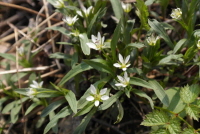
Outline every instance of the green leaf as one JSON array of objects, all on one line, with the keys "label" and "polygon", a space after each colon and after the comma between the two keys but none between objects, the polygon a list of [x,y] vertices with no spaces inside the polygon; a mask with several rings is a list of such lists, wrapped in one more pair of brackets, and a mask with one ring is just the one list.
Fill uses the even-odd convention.
[{"label": "green leaf", "polygon": [[140,49],[141,48],[145,47],[145,45],[144,44],[140,42],[135,42],[137,43],[131,43],[127,45],[126,45],[125,49],[136,48]]},{"label": "green leaf", "polygon": [[[94,102],[88,102],[87,105],[86,105],[73,116],[78,116],[83,115],[87,113],[93,108],[94,104]],[[86,99],[85,101],[87,101]]]},{"label": "green leaf", "polygon": [[80,64],[76,66],[65,75],[59,83],[58,85],[61,86],[66,82],[78,74],[85,71],[92,69],[92,67],[87,64],[83,62],[81,63]]},{"label": "green leaf", "polygon": [[42,117],[46,117],[49,113],[53,111],[63,104],[63,103],[67,101],[64,99],[60,99],[62,100],[58,100],[52,103],[42,111],[41,116]]},{"label": "green leaf", "polygon": [[6,113],[13,109],[14,106],[17,105],[18,105],[24,102],[30,98],[27,97],[25,97],[19,100],[15,101],[14,101],[6,105],[2,111],[2,113]]},{"label": "green leaf", "polygon": [[176,87],[168,89],[165,91],[169,99],[169,106],[166,108],[169,110],[175,112],[173,113],[178,113],[182,111],[185,107],[185,105],[183,101],[181,100],[180,95],[180,88]]},{"label": "green leaf", "polygon": [[113,10],[115,15],[118,20],[124,20],[124,15],[120,0],[110,0]]},{"label": "green leaf", "polygon": [[146,119],[144,119],[144,120],[141,124],[141,125],[148,126],[153,126],[164,125],[169,121],[169,117],[168,117],[167,113],[163,112],[165,111],[160,111],[156,110],[146,115]]},{"label": "green leaf", "polygon": [[50,54],[50,58],[61,59],[71,59],[71,56],[63,53],[57,52],[56,53]]},{"label": "green leaf", "polygon": [[50,121],[45,128],[43,134],[45,134],[52,128],[57,124],[58,119],[63,118],[71,114],[72,114],[72,112],[69,106],[67,106],[65,107],[56,114]]},{"label": "green leaf", "polygon": [[89,24],[87,28],[88,35],[91,35],[92,30],[93,26],[97,21],[97,19],[99,15],[101,10],[99,10],[93,17]]},{"label": "green leaf", "polygon": [[85,55],[89,55],[90,53],[90,48],[86,43],[90,42],[89,41],[86,33],[81,33],[83,34],[79,34],[80,44],[81,42],[81,48],[83,52]]},{"label": "green leaf", "polygon": [[190,86],[188,86],[188,85],[182,88],[180,94],[180,98],[181,96],[182,101],[188,104],[194,102],[198,96],[200,92],[200,89],[199,85],[195,84],[194,84]]},{"label": "green leaf", "polygon": [[[39,98],[43,98],[56,97],[62,95],[59,91],[51,90],[52,89],[40,88],[36,88],[38,89],[33,89],[37,91],[36,97]],[[27,90],[28,92],[29,88],[22,88],[20,89],[15,89],[14,91],[18,93],[23,95],[27,95]]]},{"label": "green leaf", "polygon": [[92,117],[96,111],[97,108],[95,106],[82,120],[78,127],[77,127],[73,133],[74,134],[81,134],[86,130],[84,129],[88,126],[87,125]]},{"label": "green leaf", "polygon": [[124,110],[122,105],[120,101],[118,99],[116,102],[119,113],[117,117],[117,119],[114,124],[119,123],[122,119],[124,115]]},{"label": "green leaf", "polygon": [[141,26],[142,27],[146,29],[147,30],[149,30],[149,27],[148,22],[147,24],[149,14],[148,9],[143,0],[137,0],[135,4],[136,9],[136,13],[139,18],[140,18]]},{"label": "green leaf", "polygon": [[2,57],[9,60],[16,62],[16,57],[14,55],[5,53],[0,53],[0,57]]},{"label": "green leaf", "polygon": [[154,104],[151,98],[144,92],[140,90],[134,89],[132,92],[141,97],[145,97],[144,98],[148,99],[149,102],[152,109],[154,109]]},{"label": "green leaf", "polygon": [[169,55],[166,57],[165,57],[159,61],[158,65],[179,65],[179,64],[184,62],[183,58],[182,60],[183,55],[181,54],[177,54],[179,55]]},{"label": "green leaf", "polygon": [[162,25],[163,24],[160,24],[157,20],[153,20],[153,21],[148,20],[149,25],[150,25],[152,30],[157,33],[160,37],[164,39],[169,46],[169,47],[174,48],[174,45],[171,41],[168,35]]},{"label": "green leaf", "polygon": [[42,105],[39,103],[35,103],[31,104],[28,108],[25,113],[25,115],[29,114],[33,109],[39,105]]},{"label": "green leaf", "polygon": [[149,134],[171,134],[165,129],[161,128],[155,131],[153,131]]},{"label": "green leaf", "polygon": [[[12,123],[16,123],[16,122],[18,119],[19,115],[18,115],[21,109],[22,105],[20,104],[15,103],[14,107],[11,109],[11,114],[10,112],[11,120]],[[16,102],[16,101],[15,100],[15,102]]]},{"label": "green leaf", "polygon": [[173,50],[173,54],[176,54],[178,51],[183,45],[186,41],[188,39],[181,39],[175,46]]},{"label": "green leaf", "polygon": [[102,72],[105,72],[111,74],[113,77],[114,75],[114,73],[112,67],[111,69],[109,64],[106,60],[100,59],[92,59],[90,60],[84,60],[84,62],[96,69]]},{"label": "green leaf", "polygon": [[186,106],[185,110],[188,115],[195,120],[199,121],[198,120],[200,116],[199,114],[200,112],[200,108],[199,108],[195,105],[189,104],[191,105]]},{"label": "green leaf", "polygon": [[75,94],[70,90],[65,96],[65,97],[68,102],[70,107],[74,113],[77,113],[77,103]]},{"label": "green leaf", "polygon": [[171,134],[178,134],[181,130],[180,121],[176,119],[172,119],[171,121],[170,119],[170,122],[166,124],[166,127],[170,133]]},{"label": "green leaf", "polygon": [[16,82],[20,79],[27,75],[29,73],[16,73],[18,74],[13,74],[10,79],[12,82]]},{"label": "green leaf", "polygon": [[131,41],[131,36],[132,36],[131,32],[133,28],[135,23],[135,19],[131,20],[128,20],[125,26],[126,26],[124,31],[122,32],[124,32],[123,37],[123,43],[125,44],[129,44]]},{"label": "green leaf", "polygon": [[158,82],[154,80],[150,80],[149,83],[151,87],[154,91],[156,95],[162,103],[166,106],[170,105],[169,104],[169,100],[168,97],[163,88]]},{"label": "green leaf", "polygon": [[185,128],[181,134],[200,134],[194,130],[195,129],[189,128]]},{"label": "green leaf", "polygon": [[46,28],[47,29],[58,31],[67,36],[69,36],[70,33],[66,28],[57,26],[54,26]]},{"label": "green leaf", "polygon": [[149,83],[139,78],[135,77],[131,77],[130,80],[130,82],[128,83],[135,85],[147,88],[151,88]]},{"label": "green leaf", "polygon": [[[122,24],[122,23],[121,19],[120,21],[114,31],[114,32],[111,42],[111,49],[113,60],[114,61],[116,61],[116,48],[118,41],[120,37]],[[112,1],[114,1],[112,0],[110,0]],[[115,1],[117,0],[114,0]],[[117,1],[118,3],[118,0]]]},{"label": "green leaf", "polygon": [[108,100],[103,101],[103,104],[99,106],[98,110],[105,110],[110,107],[113,103],[115,103],[118,99],[123,93],[123,91],[118,91],[115,95],[111,96]]},{"label": "green leaf", "polygon": [[149,6],[149,5],[153,4],[155,0],[146,0],[145,3],[145,5]]}]

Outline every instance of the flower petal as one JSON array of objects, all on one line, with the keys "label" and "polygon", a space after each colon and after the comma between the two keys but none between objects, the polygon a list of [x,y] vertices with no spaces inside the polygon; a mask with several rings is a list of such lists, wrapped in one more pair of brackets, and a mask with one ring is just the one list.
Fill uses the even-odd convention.
[{"label": "flower petal", "polygon": [[101,98],[101,100],[105,100],[109,99],[109,96],[105,95],[104,94]]},{"label": "flower petal", "polygon": [[106,93],[107,89],[108,88],[104,88],[100,90],[100,95],[102,95]]},{"label": "flower petal", "polygon": [[93,49],[98,50],[97,46],[93,43],[86,43],[89,47]]},{"label": "flower petal", "polygon": [[39,84],[40,89],[41,88],[43,84],[43,82],[42,80]]},{"label": "flower petal", "polygon": [[95,104],[96,107],[99,106],[99,101],[97,100],[96,99]]},{"label": "flower petal", "polygon": [[121,54],[119,52],[119,61],[122,63],[124,63],[124,60]]},{"label": "flower petal", "polygon": [[76,13],[82,17],[83,17],[82,12],[80,11],[76,11]]},{"label": "flower petal", "polygon": [[95,89],[94,85],[91,84],[90,89],[92,94],[97,94],[96,91],[96,87]]},{"label": "flower petal", "polygon": [[123,88],[124,84],[120,83],[116,83],[115,86],[117,86],[121,87],[122,86]]},{"label": "flower petal", "polygon": [[122,81],[123,83],[124,79],[123,77],[118,75],[119,76],[117,76],[120,82]]},{"label": "flower petal", "polygon": [[94,97],[92,96],[90,96],[85,99],[88,101],[93,101],[94,99]]},{"label": "flower petal", "polygon": [[31,84],[30,87],[33,88],[38,88],[38,86],[33,84]]},{"label": "flower petal", "polygon": [[122,66],[118,63],[116,63],[114,64],[112,65],[119,68]]},{"label": "flower petal", "polygon": [[127,64],[126,67],[128,67],[132,64]]},{"label": "flower petal", "polygon": [[128,69],[126,68],[122,68],[123,71],[126,71]]},{"label": "flower petal", "polygon": [[129,61],[130,57],[130,55],[128,55],[125,60],[125,64]]}]

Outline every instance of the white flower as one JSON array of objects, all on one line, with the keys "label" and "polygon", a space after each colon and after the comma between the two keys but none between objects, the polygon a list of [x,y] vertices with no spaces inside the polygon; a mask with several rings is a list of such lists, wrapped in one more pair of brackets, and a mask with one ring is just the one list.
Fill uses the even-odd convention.
[{"label": "white flower", "polygon": [[67,17],[62,20],[67,23],[69,26],[73,26],[76,21],[78,20],[77,15],[74,17]]},{"label": "white flower", "polygon": [[104,35],[101,39],[101,36],[99,32],[98,33],[97,37],[93,35],[91,36],[92,40],[91,38],[92,42],[86,43],[90,48],[97,50],[103,50],[101,49],[105,48],[104,43],[105,38]]},{"label": "white flower", "polygon": [[65,6],[64,3],[64,1],[62,0],[56,0],[54,4],[52,5],[56,8],[61,8]]},{"label": "white flower", "polygon": [[177,9],[173,9],[171,15],[172,18],[175,19],[181,19],[182,12],[180,8],[175,8]]},{"label": "white flower", "polygon": [[198,49],[200,49],[200,40],[199,38],[197,45]]},{"label": "white flower", "polygon": [[148,44],[151,46],[155,46],[159,38],[158,35],[156,38],[152,35],[146,39]]},{"label": "white flower", "polygon": [[[76,12],[76,13],[82,17],[84,17],[85,14],[86,17],[88,17],[91,12],[93,8],[93,6],[90,6],[87,10],[84,6],[84,8],[81,12],[80,10]],[[82,13],[83,11],[84,14],[84,16]]]},{"label": "white flower", "polygon": [[128,70],[127,69],[127,66],[128,68],[131,64],[128,63],[130,58],[130,55],[129,55],[124,59],[120,53],[119,56],[119,63],[116,63],[112,65],[123,70],[124,71]]},{"label": "white flower", "polygon": [[26,95],[30,97],[31,98],[33,98],[37,93],[37,91],[32,88],[31,88],[27,90]]},{"label": "white flower", "polygon": [[21,46],[20,48],[17,48],[17,51],[20,56],[23,56],[24,54],[24,47]]},{"label": "white flower", "polygon": [[132,5],[130,4],[126,4],[122,2],[121,3],[122,7],[124,11],[124,12],[129,13],[131,11],[132,7]]},{"label": "white flower", "polygon": [[32,88],[41,88],[43,84],[43,81],[39,83],[34,80],[32,82],[34,83],[29,86]]},{"label": "white flower", "polygon": [[124,77],[118,75],[117,77],[118,77],[120,83],[116,83],[115,86],[125,87],[129,84],[130,78],[129,79],[128,75],[126,71],[124,74]]},{"label": "white flower", "polygon": [[98,104],[103,101],[104,100],[110,99],[109,98],[109,96],[103,94],[106,94],[107,90],[107,88],[105,88],[101,89],[99,93],[97,93],[97,91],[95,87],[93,86],[95,85],[92,85],[90,86],[91,96],[89,96],[85,99],[88,101],[94,101],[94,103],[96,107],[100,105]]}]

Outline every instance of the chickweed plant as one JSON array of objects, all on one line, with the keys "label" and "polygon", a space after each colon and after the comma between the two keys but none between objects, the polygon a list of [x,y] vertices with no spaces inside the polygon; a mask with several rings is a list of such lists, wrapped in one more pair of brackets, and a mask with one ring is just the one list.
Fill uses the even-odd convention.
[{"label": "chickweed plant", "polygon": [[[123,108],[129,104],[126,100],[132,100],[141,101],[143,105],[142,110],[145,106],[150,109],[145,115],[140,125],[148,127],[144,133],[157,134],[200,134],[199,124],[195,125],[199,119],[200,115],[200,98],[199,100],[200,88],[199,84],[200,76],[200,60],[199,56],[200,42],[200,33],[198,21],[200,20],[200,0],[173,0],[175,1],[163,0],[159,1],[153,0],[137,0],[133,3],[117,0],[87,0],[83,2],[79,1],[65,0],[47,0],[55,8],[55,12],[60,12],[63,16],[63,22],[67,25],[61,26],[48,27],[48,29],[58,31],[69,38],[72,42],[59,42],[59,44],[70,45],[73,47],[74,53],[67,57],[63,56],[66,53],[55,53],[51,54],[51,58],[56,58],[60,56],[65,60],[69,59],[71,63],[64,63],[70,69],[58,83],[43,83],[41,79],[37,81],[33,79],[30,81],[30,85],[26,88],[18,88],[13,90],[12,94],[8,91],[5,93],[18,99],[2,107],[6,97],[0,100],[2,113],[10,112],[11,123],[16,123],[23,103],[28,101],[32,104],[25,111],[25,115],[31,113],[37,106],[42,105],[43,107],[40,117],[43,119],[49,116],[49,121],[45,125],[43,132],[45,134],[51,130],[58,134],[58,123],[63,117],[72,116],[72,118],[81,117],[80,123],[72,134],[81,134],[85,132],[88,125],[92,120],[95,115],[101,116],[111,112],[113,109],[117,114],[112,115],[112,123],[116,124],[121,122],[126,112]],[[26,67],[31,66],[31,62],[25,58],[24,48],[18,48],[19,59],[19,63]],[[104,22],[104,18],[111,14],[115,29],[106,34],[105,29],[112,26]],[[162,13],[160,14],[155,11],[151,11],[150,7],[156,3],[162,6]],[[67,89],[67,84],[73,85],[71,89]],[[171,4],[174,8],[165,8]],[[105,122],[109,119],[105,117]],[[11,110],[14,106],[15,110]],[[109,8],[109,15],[107,13]],[[135,15],[137,17],[131,18]]]}]

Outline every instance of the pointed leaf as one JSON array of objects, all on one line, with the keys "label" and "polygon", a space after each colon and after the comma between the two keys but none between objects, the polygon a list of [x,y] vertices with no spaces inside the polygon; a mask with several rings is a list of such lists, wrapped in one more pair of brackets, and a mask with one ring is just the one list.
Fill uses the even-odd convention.
[{"label": "pointed leaf", "polygon": [[113,103],[115,103],[118,99],[123,93],[123,91],[118,91],[115,95],[111,96],[108,100],[104,101],[102,105],[99,106],[98,110],[105,110],[110,107]]},{"label": "pointed leaf", "polygon": [[49,27],[45,29],[49,29],[53,30],[58,31],[67,36],[69,36],[69,32],[70,33],[66,28],[57,26],[51,26],[53,27]]},{"label": "pointed leaf", "polygon": [[28,108],[25,113],[25,115],[29,114],[33,109],[39,105],[41,104],[39,103],[35,103],[31,104]]},{"label": "pointed leaf", "polygon": [[152,126],[165,125],[169,120],[169,116],[164,111],[160,111],[156,110],[146,115],[146,119],[144,119],[144,120],[141,124],[141,125],[148,126]]},{"label": "pointed leaf", "polygon": [[160,24],[157,20],[153,20],[153,21],[148,20],[149,25],[150,25],[152,30],[157,33],[160,37],[164,39],[169,46],[169,47],[174,48],[174,44],[173,44],[165,30],[162,25],[163,24]]},{"label": "pointed leaf", "polygon": [[50,121],[45,128],[43,134],[45,134],[52,128],[56,125],[59,118],[63,118],[71,114],[72,114],[72,112],[69,106],[68,106],[66,107],[65,107],[56,114]]},{"label": "pointed leaf", "polygon": [[82,120],[78,127],[77,127],[73,133],[74,134],[82,134],[85,130],[87,126],[87,125],[92,117],[96,111],[97,108],[95,106]]},{"label": "pointed leaf", "polygon": [[58,100],[52,103],[42,111],[41,116],[42,117],[44,117],[48,115],[48,114],[56,109],[60,106],[65,102],[67,101],[64,99],[60,99],[62,100]]},{"label": "pointed leaf", "polygon": [[106,61],[102,59],[93,59],[89,60],[84,60],[84,62],[96,69],[102,72],[105,72],[110,74],[114,76],[114,73],[112,68],[110,68],[109,63]]},{"label": "pointed leaf", "polygon": [[182,88],[180,94],[182,101],[186,103],[191,103],[195,101],[198,96],[200,92],[200,88],[199,85],[195,84],[194,84],[190,86],[188,86],[188,85]]},{"label": "pointed leaf", "polygon": [[81,63],[80,64],[76,66],[65,75],[59,83],[58,85],[61,86],[66,82],[78,74],[85,71],[92,69],[92,67],[87,64],[83,62]]},{"label": "pointed leaf", "polygon": [[152,80],[150,81],[149,82],[149,83],[151,87],[154,91],[156,95],[162,103],[166,106],[170,105],[169,104],[169,100],[168,97],[163,88],[157,81],[153,80]]},{"label": "pointed leaf", "polygon": [[90,53],[90,48],[86,43],[90,42],[89,41],[86,33],[81,33],[83,34],[79,34],[80,44],[81,42],[81,48],[83,52],[85,55],[89,55]]},{"label": "pointed leaf", "polygon": [[119,123],[122,119],[124,115],[124,110],[122,105],[120,101],[118,100],[117,101],[116,100],[117,106],[119,113],[117,117],[117,119],[114,124]]},{"label": "pointed leaf", "polygon": [[110,0],[114,13],[117,19],[119,20],[121,20],[119,19],[124,20],[124,15],[120,0]]},{"label": "pointed leaf", "polygon": [[174,119],[170,121],[166,126],[166,127],[170,133],[171,134],[178,134],[181,130],[180,121],[176,119]]},{"label": "pointed leaf", "polygon": [[74,113],[77,113],[77,103],[75,94],[70,90],[65,96],[65,97],[68,102],[70,107]]},{"label": "pointed leaf", "polygon": [[78,116],[83,115],[87,113],[93,108],[94,104],[94,102],[89,102],[86,100],[84,101],[88,102],[87,105],[86,105],[73,116]]},{"label": "pointed leaf", "polygon": [[120,21],[114,31],[114,32],[111,42],[111,49],[113,60],[114,61],[116,61],[116,48],[118,41],[120,37],[122,24],[122,21]]},{"label": "pointed leaf", "polygon": [[148,99],[149,102],[152,109],[154,109],[154,104],[151,98],[144,92],[143,91],[134,89],[132,92],[133,92],[137,95],[141,97],[143,97],[147,99]]},{"label": "pointed leaf", "polygon": [[193,118],[193,119],[198,121],[199,117],[200,117],[199,112],[200,114],[200,108],[199,108],[196,106],[191,104],[185,108],[186,113],[192,118]]}]

